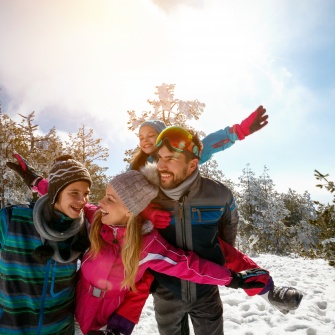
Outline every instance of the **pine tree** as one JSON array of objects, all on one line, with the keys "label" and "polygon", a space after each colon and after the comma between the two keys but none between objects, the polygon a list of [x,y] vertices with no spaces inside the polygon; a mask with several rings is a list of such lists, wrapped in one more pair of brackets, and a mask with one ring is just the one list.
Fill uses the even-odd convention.
[{"label": "pine tree", "polygon": [[238,199],[238,205],[240,216],[239,239],[241,242],[241,248],[249,253],[252,251],[261,252],[271,252],[284,255],[287,251],[287,241],[289,232],[283,221],[288,212],[278,192],[275,191],[273,182],[268,175],[268,170],[265,166],[263,173],[260,177],[256,178],[254,172],[250,170],[249,165],[247,165],[247,169],[243,169],[243,175],[239,178],[240,182],[239,187],[241,188]]},{"label": "pine tree", "polygon": [[285,225],[290,229],[291,242],[290,245],[292,251],[301,256],[315,257],[315,250],[319,237],[319,233],[315,226],[311,225],[310,221],[316,219],[316,214],[314,202],[311,199],[310,194],[306,191],[302,196],[290,188],[287,194],[282,194],[282,198],[287,209],[288,209],[289,213],[284,220]]},{"label": "pine tree", "polygon": [[[320,241],[319,248],[320,252],[324,258],[328,260],[330,265],[335,267],[335,210],[334,206],[335,202],[335,194],[333,200],[331,204],[324,205],[317,201],[315,202],[318,206],[317,213],[317,218],[312,222],[320,231]],[[331,193],[335,193],[335,185],[334,182],[327,179],[329,175],[320,173],[318,170],[315,170],[315,176],[317,180],[321,182],[315,186],[327,189]]]}]

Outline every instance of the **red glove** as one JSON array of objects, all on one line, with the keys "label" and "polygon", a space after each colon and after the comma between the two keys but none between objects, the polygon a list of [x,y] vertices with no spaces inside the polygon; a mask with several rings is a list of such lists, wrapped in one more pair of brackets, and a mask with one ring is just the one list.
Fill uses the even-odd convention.
[{"label": "red glove", "polygon": [[241,140],[242,140],[247,136],[261,129],[268,124],[268,115],[265,115],[266,111],[266,109],[262,107],[264,106],[259,106],[257,109],[244,120],[242,121],[240,125],[236,124],[232,127],[234,132],[236,133],[240,141]]},{"label": "red glove", "polygon": [[140,214],[143,219],[150,220],[153,224],[155,228],[162,229],[166,228],[169,224],[171,219],[171,216],[169,212],[161,209],[160,205],[156,204],[149,204],[147,208],[140,213],[142,214]]},{"label": "red glove", "polygon": [[19,164],[14,163],[10,162],[7,162],[6,165],[21,176],[28,187],[34,186],[38,184],[38,183],[43,177],[37,173],[35,169],[31,166],[29,164],[22,156],[17,153],[13,153],[13,157],[15,157]]}]

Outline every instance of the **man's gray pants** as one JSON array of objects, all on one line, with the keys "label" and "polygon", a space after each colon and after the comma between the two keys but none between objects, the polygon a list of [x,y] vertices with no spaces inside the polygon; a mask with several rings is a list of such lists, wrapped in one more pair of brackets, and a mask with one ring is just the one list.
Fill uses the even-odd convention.
[{"label": "man's gray pants", "polygon": [[214,286],[207,294],[194,302],[186,302],[172,294],[172,292],[161,285],[158,285],[154,294],[153,292],[155,315],[160,335],[190,335],[188,317],[189,314],[192,322],[195,335],[223,335],[223,307],[219,292],[218,287]]}]

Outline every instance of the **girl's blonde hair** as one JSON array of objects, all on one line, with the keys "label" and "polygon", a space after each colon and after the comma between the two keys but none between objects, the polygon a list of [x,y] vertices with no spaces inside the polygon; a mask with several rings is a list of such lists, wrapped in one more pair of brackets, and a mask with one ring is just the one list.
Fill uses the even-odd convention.
[{"label": "girl's blonde hair", "polygon": [[[122,261],[125,269],[125,277],[122,283],[122,288],[129,288],[136,292],[137,292],[135,285],[136,281],[136,275],[137,275],[142,247],[142,220],[140,216],[130,215],[126,225],[126,231],[121,252]],[[90,228],[90,234],[91,246],[89,252],[91,256],[95,258],[102,249],[106,243],[103,239],[100,233],[103,224],[101,221],[101,212],[98,211]]]},{"label": "girl's blonde hair", "polygon": [[98,210],[95,214],[93,223],[91,224],[90,229],[90,233],[89,231],[91,246],[90,244],[89,254],[94,258],[96,258],[98,254],[106,243],[103,239],[100,233],[103,224],[101,220],[102,215],[100,210]]},{"label": "girl's blonde hair", "polygon": [[136,170],[139,171],[141,167],[145,166],[145,165],[147,162],[150,155],[146,154],[140,147],[137,147],[134,152],[133,155],[130,160],[131,168],[132,170]]},{"label": "girl's blonde hair", "polygon": [[135,285],[139,264],[142,247],[142,221],[140,216],[131,215],[128,220],[126,232],[122,249],[122,260],[125,270],[125,277],[122,283],[122,287],[130,288],[134,291],[137,292]]}]

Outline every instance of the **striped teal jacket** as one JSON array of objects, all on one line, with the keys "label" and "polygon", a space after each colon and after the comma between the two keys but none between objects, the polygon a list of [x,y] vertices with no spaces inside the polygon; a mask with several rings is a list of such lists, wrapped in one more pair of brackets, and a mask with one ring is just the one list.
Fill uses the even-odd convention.
[{"label": "striped teal jacket", "polygon": [[44,265],[35,261],[31,255],[33,250],[42,244],[40,237],[33,224],[33,211],[31,207],[19,205],[2,209],[0,213],[0,335],[74,335],[74,324],[75,284],[77,265],[76,261],[68,263],[59,263],[51,259]]}]

